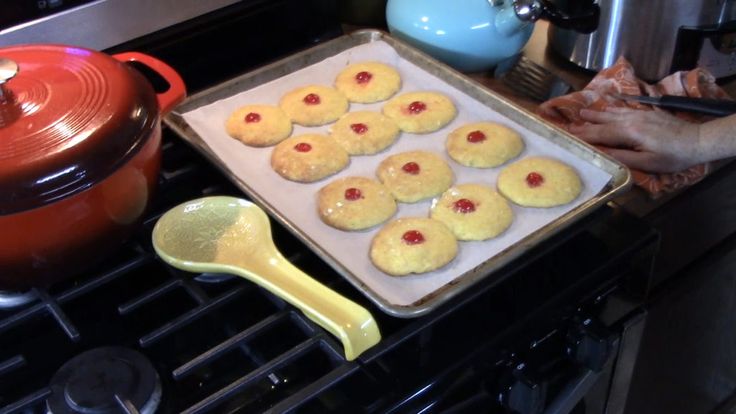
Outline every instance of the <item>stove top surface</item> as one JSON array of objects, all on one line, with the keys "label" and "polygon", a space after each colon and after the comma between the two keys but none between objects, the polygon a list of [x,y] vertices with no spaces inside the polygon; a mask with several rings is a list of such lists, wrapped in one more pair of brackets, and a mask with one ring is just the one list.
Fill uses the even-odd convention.
[{"label": "stove top surface", "polygon": [[[557,312],[578,307],[603,290],[617,286],[617,276],[605,271],[651,242],[651,233],[636,220],[606,209],[504,269],[512,274],[500,286],[481,286],[424,317],[405,321],[381,313],[333,270],[282,227],[274,226],[275,241],[288,259],[314,277],[371,310],[383,334],[382,342],[352,363],[344,360],[340,343],[284,301],[241,279],[218,275],[197,275],[179,271],[162,263],[153,253],[149,235],[158,217],[171,206],[203,195],[243,195],[191,148],[166,131],[160,192],[150,213],[135,239],[95,269],[51,288],[22,292],[17,305],[0,310],[0,412],[14,412],[77,401],[80,372],[123,370],[117,377],[135,377],[144,390],[100,379],[98,387],[110,398],[86,403],[104,407],[135,400],[139,410],[151,400],[159,401],[159,412],[198,412],[210,409],[264,411],[273,407],[300,406],[326,387],[358,387],[368,400],[360,403],[370,407],[383,392],[385,378],[371,376],[372,366],[385,365],[421,378],[454,359],[453,355],[470,353],[475,346],[510,329],[547,305]],[[525,335],[514,337],[517,342],[528,341],[560,323],[551,311],[546,322],[540,322]],[[140,368],[109,354],[110,350],[123,353],[127,359],[141,361]],[[142,377],[152,367],[158,375],[161,392],[150,376]],[[101,361],[72,368],[97,354]],[[432,358],[416,354],[419,347]],[[321,399],[317,411],[327,412]],[[58,385],[58,378],[66,378],[66,385]]]},{"label": "stove top surface", "polygon": [[[134,238],[115,254],[87,272],[48,288],[21,292],[0,292],[0,413],[27,412],[193,412],[343,412],[348,408],[369,412],[391,412],[415,386],[490,343],[503,343],[505,349],[542,342],[580,313],[603,306],[605,297],[629,284],[646,285],[646,275],[639,277],[638,258],[644,255],[644,268],[656,235],[640,221],[605,207],[501,270],[509,275],[497,286],[482,284],[421,318],[406,320],[385,315],[286,229],[272,222],[275,244],[292,263],[321,282],[369,309],[377,320],[383,340],[354,361],[346,361],[338,341],[284,301],[239,278],[210,274],[190,274],[171,268],[157,258],[149,241],[154,223],[170,207],[195,198],[212,195],[245,196],[198,153],[165,128],[160,186],[145,221]],[[154,55],[177,68],[192,93],[340,33],[330,1],[242,1],[234,13],[209,16],[190,26],[168,29],[112,48],[108,51],[137,50]],[[246,53],[232,53],[232,38],[237,42]],[[507,365],[518,359],[500,355]]]}]

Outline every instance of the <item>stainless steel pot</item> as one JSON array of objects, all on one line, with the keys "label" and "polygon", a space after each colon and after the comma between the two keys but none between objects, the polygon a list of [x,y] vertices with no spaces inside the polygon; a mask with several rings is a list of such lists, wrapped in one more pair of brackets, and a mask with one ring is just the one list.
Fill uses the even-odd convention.
[{"label": "stainless steel pot", "polygon": [[[691,69],[698,66],[706,68],[719,78],[736,74],[736,0],[598,0],[601,14],[598,29],[590,34],[583,34],[553,26],[549,28],[549,43],[554,51],[583,68],[598,70],[610,66],[622,55],[632,63],[638,76],[647,80],[657,80],[677,70]],[[560,9],[572,13],[579,4],[578,0],[553,0]]]}]

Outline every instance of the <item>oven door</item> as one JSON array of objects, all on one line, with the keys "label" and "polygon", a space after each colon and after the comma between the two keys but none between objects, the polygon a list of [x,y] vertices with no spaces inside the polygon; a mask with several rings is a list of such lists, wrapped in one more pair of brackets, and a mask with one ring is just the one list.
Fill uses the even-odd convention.
[{"label": "oven door", "polygon": [[566,383],[559,392],[543,410],[543,414],[622,414],[625,409],[630,384],[646,320],[646,310],[638,310],[619,324],[618,331],[612,339],[612,350],[600,371],[587,367],[580,367],[577,375]]},{"label": "oven door", "polygon": [[[402,394],[376,412],[389,413],[468,413],[481,412],[499,414],[619,414],[624,412],[630,382],[646,319],[646,312],[639,302],[621,299],[617,293],[606,293],[594,296],[593,302],[579,306],[571,313],[563,315],[541,309],[542,319],[555,320],[552,324],[536,318],[531,319],[458,359],[455,363],[411,390]],[[611,320],[612,313],[616,314],[615,320]]]},{"label": "oven door", "polygon": [[611,325],[607,325],[598,317],[573,317],[559,337],[554,338],[560,331],[532,343],[528,350],[520,350],[514,353],[520,356],[514,363],[510,372],[502,372],[495,386],[487,386],[494,383],[494,378],[485,378],[485,387],[501,408],[498,412],[525,414],[623,414],[625,407],[629,388],[646,318],[646,310],[638,309]]}]

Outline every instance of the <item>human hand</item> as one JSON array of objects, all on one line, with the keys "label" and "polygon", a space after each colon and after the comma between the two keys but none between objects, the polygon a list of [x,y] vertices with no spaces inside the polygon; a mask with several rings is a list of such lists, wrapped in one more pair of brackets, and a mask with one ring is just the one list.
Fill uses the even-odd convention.
[{"label": "human hand", "polygon": [[585,109],[580,110],[580,117],[587,122],[582,125],[570,125],[570,132],[591,144],[601,146],[602,150],[629,167],[650,172],[677,172],[704,161],[699,124],[687,122],[663,111],[646,111],[614,107],[602,112]]}]

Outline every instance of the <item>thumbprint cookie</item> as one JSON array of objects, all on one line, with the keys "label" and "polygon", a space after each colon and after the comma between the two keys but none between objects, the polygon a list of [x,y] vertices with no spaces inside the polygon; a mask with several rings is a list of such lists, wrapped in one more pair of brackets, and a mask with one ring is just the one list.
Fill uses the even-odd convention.
[{"label": "thumbprint cookie", "polygon": [[478,168],[489,168],[501,165],[518,156],[524,148],[524,144],[519,133],[506,126],[491,122],[479,122],[461,126],[450,133],[446,142],[446,148],[449,156],[454,160],[462,165]]},{"label": "thumbprint cookie", "polygon": [[401,78],[399,72],[392,67],[386,64],[378,62],[360,62],[349,65],[339,73],[335,80],[335,87],[345,95],[349,101],[359,103],[372,103],[382,101],[387,99],[394,95],[401,87]]},{"label": "thumbprint cookie", "polygon": [[283,96],[280,101],[279,105],[294,123],[305,126],[318,126],[327,124],[335,121],[341,116],[348,111],[349,106],[349,102],[342,92],[330,87],[318,85],[310,85],[292,90]]},{"label": "thumbprint cookie", "polygon": [[351,155],[370,155],[379,152],[393,144],[399,136],[400,131],[397,125],[389,118],[377,112],[367,111],[359,111],[345,114],[331,127],[330,135]]},{"label": "thumbprint cookie", "polygon": [[288,138],[274,147],[271,157],[271,166],[277,173],[288,180],[307,183],[317,181],[340,171],[349,165],[349,156],[346,151],[328,136],[316,134],[305,134]]},{"label": "thumbprint cookie", "polygon": [[429,133],[439,130],[453,120],[457,113],[457,110],[452,100],[448,97],[440,93],[434,92],[411,92],[399,95],[393,98],[384,105],[383,109],[383,113],[394,120],[402,131],[413,133]]},{"label": "thumbprint cookie", "polygon": [[454,180],[454,173],[446,161],[438,155],[424,151],[410,151],[392,155],[382,161],[377,168],[377,175],[379,179],[391,192],[399,202],[412,203],[439,195],[450,187]]},{"label": "thumbprint cookie", "polygon": [[286,138],[292,133],[292,124],[289,118],[281,108],[275,106],[263,105],[248,105],[237,109],[230,116],[226,122],[226,131],[232,137],[239,140],[247,145],[255,147],[265,147],[274,145]]},{"label": "thumbprint cookie", "polygon": [[353,176],[335,180],[319,190],[317,206],[319,215],[323,222],[337,229],[350,231],[363,230],[377,225],[387,220],[395,214],[397,210],[396,202],[386,187],[377,181],[369,178]]},{"label": "thumbprint cookie", "polygon": [[552,207],[567,204],[577,198],[581,191],[582,185],[579,175],[572,167],[560,161],[551,158],[541,157],[528,157],[508,165],[500,172],[497,183],[499,192],[513,202],[519,205],[527,207]]},{"label": "thumbprint cookie", "polygon": [[458,243],[452,232],[441,222],[430,218],[414,217],[406,217],[389,222],[372,239],[370,249],[370,258],[373,264],[383,272],[393,276],[401,276],[429,272],[440,268],[448,264],[456,257],[458,250]]},{"label": "thumbprint cookie", "polygon": [[443,193],[441,197],[434,201],[430,211],[430,217],[446,224],[454,234],[458,240],[484,240],[496,237],[502,233],[511,225],[513,218],[513,212],[507,200],[491,188],[481,184],[460,184],[452,187]]}]

